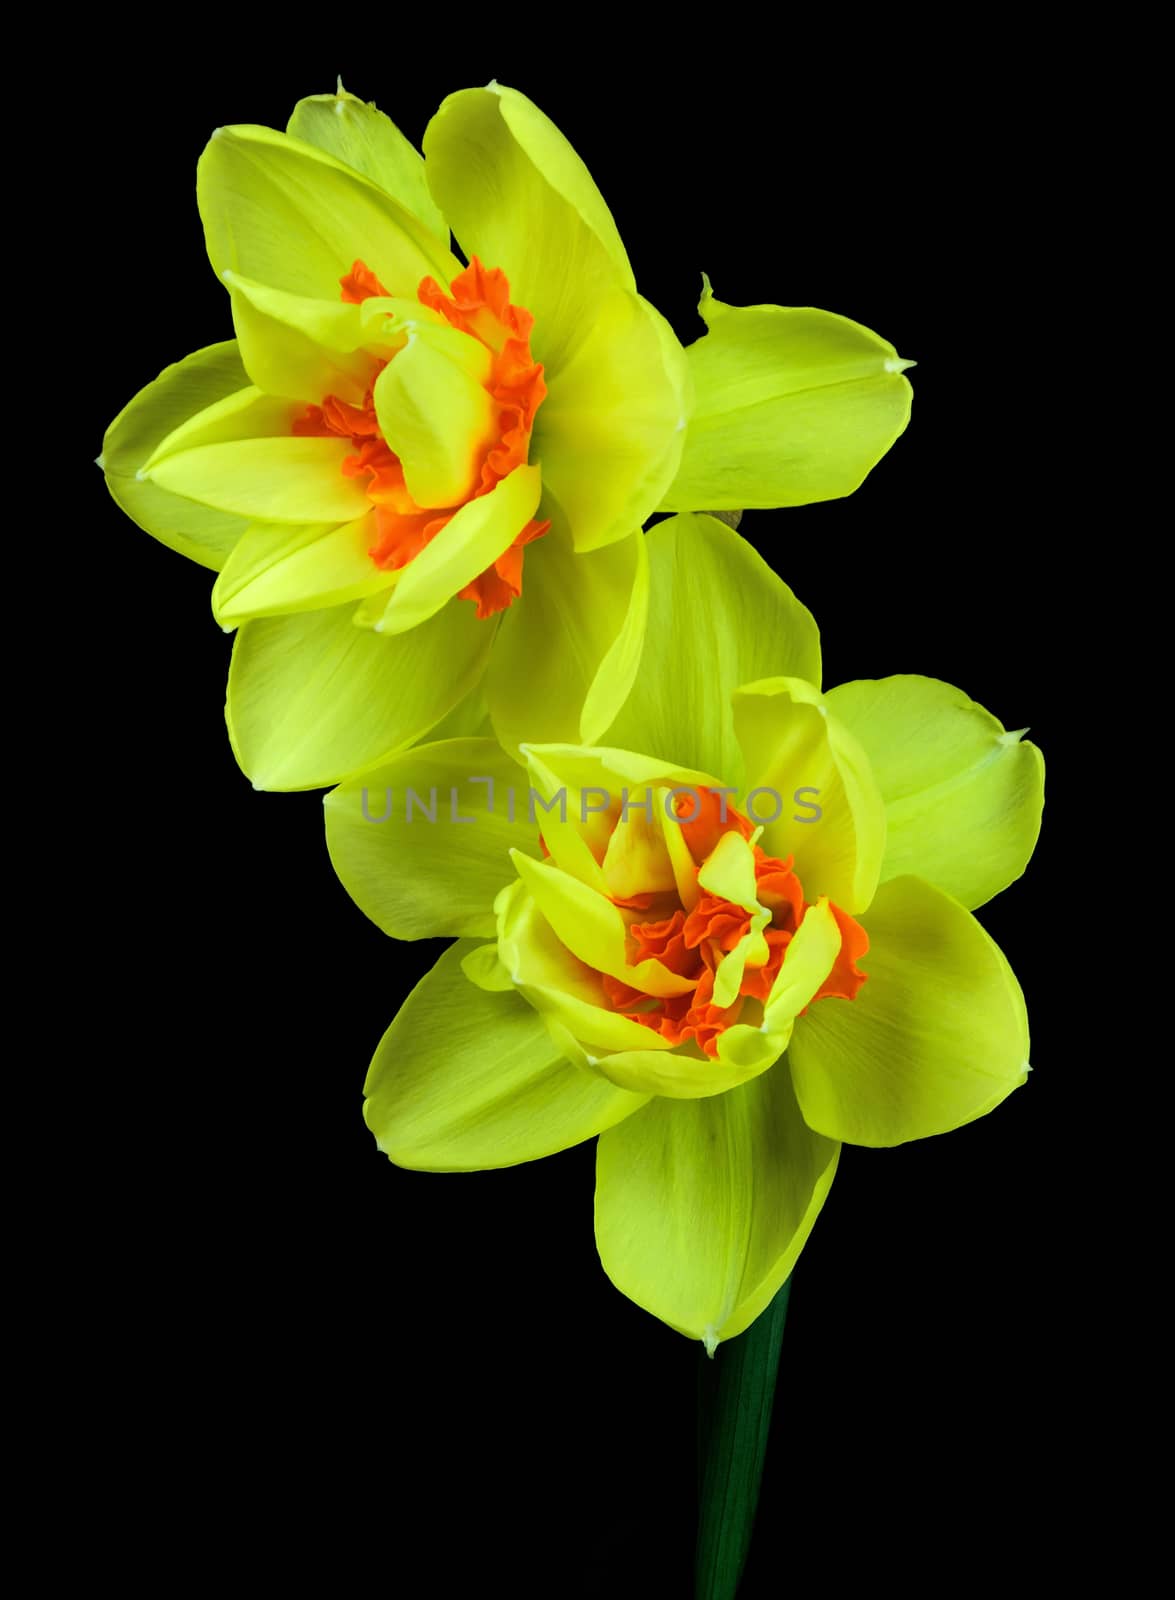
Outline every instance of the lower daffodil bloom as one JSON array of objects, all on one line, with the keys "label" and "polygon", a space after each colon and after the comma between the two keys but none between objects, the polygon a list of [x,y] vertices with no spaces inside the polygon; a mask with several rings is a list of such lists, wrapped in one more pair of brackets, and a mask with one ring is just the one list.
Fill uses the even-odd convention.
[{"label": "lower daffodil bloom", "polygon": [[987,1113],[1026,1079],[1029,1040],[1024,1001],[1006,960],[971,912],[1023,872],[1038,834],[1044,786],[1039,752],[950,685],[913,675],[852,683],[821,694],[819,638],[811,616],[741,539],[710,516],[680,516],[648,533],[653,606],[639,676],[605,747],[524,745],[525,771],[491,740],[458,738],[417,747],[327,796],[327,838],[338,875],[362,909],[393,936],[459,936],[400,1009],[370,1067],[366,1116],[382,1150],[403,1167],[457,1171],[525,1162],[599,1135],[595,1233],[605,1270],[625,1295],[710,1349],[748,1327],[787,1279],[830,1188],[842,1141],[877,1147],[945,1132]]},{"label": "lower daffodil bloom", "polygon": [[[645,623],[648,579],[639,529],[657,508],[784,506],[851,493],[907,423],[911,391],[894,348],[857,324],[822,311],[725,307],[705,292],[706,335],[686,353],[662,318],[640,295],[611,215],[578,156],[542,113],[520,93],[495,85],[450,96],[427,128],[423,159],[383,114],[342,91],[300,102],[285,133],[248,125],[218,129],[199,162],[197,192],[209,255],[230,296],[236,340],[191,354],[143,390],[110,426],[101,458],[113,496],[144,529],[218,574],[213,611],[236,637],[226,713],[239,762],[259,788],[298,789],[331,783],[421,739],[481,684],[500,740],[598,740],[630,690]],[[556,652],[559,669],[535,674],[535,654]],[[450,225],[468,254],[467,267],[450,254]]]}]

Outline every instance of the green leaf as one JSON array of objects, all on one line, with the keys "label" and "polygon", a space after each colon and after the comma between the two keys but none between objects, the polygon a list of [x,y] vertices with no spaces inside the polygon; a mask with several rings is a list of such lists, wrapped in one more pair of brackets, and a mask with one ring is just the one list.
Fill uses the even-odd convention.
[{"label": "green leaf", "polygon": [[696,1560],[696,1600],[734,1600],[751,1541],[768,1438],[791,1282],[789,1277],[766,1310],[740,1337],[721,1347],[712,1360],[700,1358],[698,1404],[699,1440],[699,1521]]}]

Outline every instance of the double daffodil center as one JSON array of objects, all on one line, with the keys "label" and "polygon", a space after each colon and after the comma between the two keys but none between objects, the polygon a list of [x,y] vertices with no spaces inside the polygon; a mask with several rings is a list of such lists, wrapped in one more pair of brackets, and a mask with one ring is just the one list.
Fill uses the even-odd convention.
[{"label": "double daffodil center", "polygon": [[[368,552],[377,568],[396,574],[408,566],[466,506],[490,494],[518,468],[527,465],[534,417],[546,394],[542,366],[534,361],[530,347],[531,313],[510,303],[508,282],[500,269],[485,269],[477,258],[453,280],[447,294],[431,276],[421,281],[416,302],[394,300],[362,260],[340,281],[345,304],[387,303],[383,332],[391,348],[387,356],[372,356],[370,383],[360,405],[330,394],[293,423],[295,436],[349,438],[355,451],[342,462],[343,475],[361,480],[374,511],[374,536]],[[524,547],[547,531],[551,523],[530,519],[491,564],[457,592],[477,605],[479,617],[490,617],[507,608],[521,594]]]},{"label": "double daffodil center", "polygon": [[[614,1012],[656,1033],[668,1046],[693,1048],[715,1059],[721,1034],[740,1021],[758,1024],[777,984],[787,952],[811,909],[792,858],[776,859],[754,842],[761,830],[732,806],[721,791],[696,787],[681,792],[650,788],[647,795],[593,817],[586,841],[601,870],[604,893],[625,926],[624,962],[596,970],[605,1004]],[[839,950],[809,1003],[825,998],[853,999],[867,977],[856,965],[869,947],[864,928],[839,907],[827,904],[839,931]],[[664,828],[654,807],[662,807],[673,820]]]}]

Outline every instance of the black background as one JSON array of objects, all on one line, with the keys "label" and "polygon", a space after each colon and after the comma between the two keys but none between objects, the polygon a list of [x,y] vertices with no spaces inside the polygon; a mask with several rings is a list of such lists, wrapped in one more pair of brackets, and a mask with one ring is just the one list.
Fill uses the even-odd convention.
[{"label": "black background", "polygon": [[[141,1528],[203,1572],[348,1571],[373,1561],[395,1594],[689,1594],[696,1349],[613,1291],[593,1250],[591,1146],[515,1171],[447,1177],[400,1172],[377,1153],[359,1111],[365,1064],[400,1000],[442,947],[393,945],[363,919],[335,881],[321,838],[321,796],[255,794],[233,763],[221,716],[229,647],[207,605],[211,575],[157,545],[116,510],[92,468],[76,487],[71,535],[92,558],[85,580],[57,597],[85,638],[62,708],[91,773],[64,833],[79,862],[73,927],[61,969],[97,984],[77,1031],[60,1170],[78,1195],[60,1247],[75,1298],[83,1391],[72,1444],[102,1463],[109,1440],[121,1441],[100,1543],[128,1568],[153,1571]],[[1052,142],[1027,116],[1025,84],[1006,61],[983,88],[880,49],[849,65],[830,39],[814,49],[767,30],[721,50],[700,39],[689,64],[580,44],[461,46],[455,25],[406,15],[383,37],[370,19],[305,47],[248,51],[158,22],[167,66],[80,94],[103,148],[89,191],[87,433],[69,444],[89,460],[110,417],[166,363],[231,333],[228,304],[204,257],[194,194],[194,161],[215,125],[241,120],[281,127],[298,97],[345,85],[382,106],[414,140],[447,91],[497,77],[529,93],[568,134],[611,204],[642,289],[689,343],[703,268],[727,302],[817,304],[864,321],[917,362],[912,426],[851,500],[744,519],[743,532],[814,611],[823,631],[827,681],[918,671],[957,683],[1012,727],[1030,726],[1070,811],[1099,803],[1063,722],[1070,667],[1061,635],[1079,584],[1058,503],[1044,306],[1056,283],[1053,239],[1072,224]],[[796,1274],[758,1531],[744,1594],[782,1594],[798,1564],[848,1579],[883,1570],[937,1589],[948,1569],[1006,1566],[1071,1446],[1057,1350],[1084,1283],[1073,1275],[1074,1234],[1098,1224],[1070,1161],[1080,1064],[1068,1026],[1075,913],[1066,894],[1076,844],[1052,805],[1028,875],[980,915],[1019,973],[1029,1002],[1035,1073],[995,1114],[947,1137],[886,1152],[850,1149]]]}]

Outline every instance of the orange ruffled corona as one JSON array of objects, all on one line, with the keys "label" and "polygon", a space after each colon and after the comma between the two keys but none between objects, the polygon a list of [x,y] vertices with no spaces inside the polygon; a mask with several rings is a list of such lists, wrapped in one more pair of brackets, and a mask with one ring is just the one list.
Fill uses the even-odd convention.
[{"label": "orange ruffled corona", "polygon": [[[604,991],[612,1008],[629,1019],[653,1029],[673,1045],[694,1041],[711,1058],[716,1057],[718,1036],[738,1021],[747,1000],[767,1001],[787,950],[808,909],[791,857],[781,861],[753,845],[758,904],[771,911],[771,921],[763,930],[769,954],[765,965],[746,968],[736,1000],[726,1008],[713,1004],[714,976],[719,963],[751,929],[751,915],[745,908],[703,889],[688,913],[673,891],[613,901],[623,909],[658,913],[653,919],[629,924],[633,964],[652,957],[683,978],[696,980],[694,991],[667,998],[654,997],[603,974]],[[748,840],[755,829],[749,821],[725,803],[719,791],[701,789],[675,803],[680,815],[691,810],[691,819],[682,821],[682,832],[697,869],[701,868],[725,832],[735,831]],[[868,934],[849,914],[830,902],[843,941],[834,965],[813,999],[853,999],[868,976],[855,965],[868,949]],[[694,806],[693,794],[700,795],[701,806]]]},{"label": "orange ruffled corona", "polygon": [[[485,495],[518,466],[526,465],[535,414],[546,394],[542,365],[534,362],[528,342],[534,319],[529,311],[510,304],[507,279],[500,269],[485,269],[475,255],[466,270],[453,279],[448,295],[431,276],[421,280],[417,297],[423,305],[443,316],[453,327],[482,343],[494,357],[486,388],[498,406],[498,439],[486,449],[478,468],[478,485],[469,500]],[[385,363],[375,363],[362,408],[327,394],[320,407],[312,404],[292,428],[296,436],[339,436],[351,439],[357,453],[344,459],[342,471],[352,477],[368,476],[367,495],[375,509],[376,536],[368,552],[377,568],[393,571],[403,569],[446,525],[460,508],[421,509],[408,492],[400,461],[381,435],[374,404],[373,385]],[[547,532],[551,522],[530,520],[499,558],[458,594],[476,604],[478,618],[488,618],[508,608],[521,593],[524,547]],[[353,304],[388,295],[374,273],[360,260],[341,281],[343,302]]]}]

